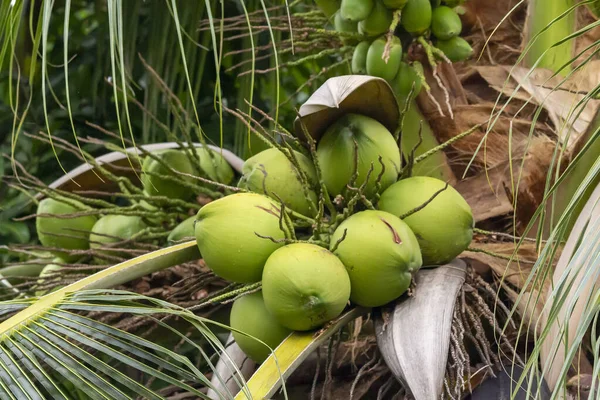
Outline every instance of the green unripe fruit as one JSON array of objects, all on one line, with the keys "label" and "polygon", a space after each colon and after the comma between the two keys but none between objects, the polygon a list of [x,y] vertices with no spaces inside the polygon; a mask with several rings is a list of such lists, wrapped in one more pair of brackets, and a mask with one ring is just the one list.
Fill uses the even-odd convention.
[{"label": "green unripe fruit", "polygon": [[349,20],[342,17],[339,11],[334,14],[334,26],[335,30],[339,32],[352,33],[358,33],[358,22]]},{"label": "green unripe fruit", "polygon": [[199,147],[195,149],[199,159],[200,171],[197,172],[199,175],[220,183],[227,184],[231,183],[234,178],[234,172],[231,166],[220,152],[203,147]]},{"label": "green unripe fruit", "polygon": [[447,6],[453,8],[457,6],[461,5],[466,1],[464,0],[443,0],[442,2]]},{"label": "green unripe fruit", "polygon": [[13,286],[22,284],[28,281],[30,277],[36,277],[40,274],[44,267],[44,265],[40,263],[41,264],[31,264],[13,265],[2,268],[0,268],[0,281],[4,279]]},{"label": "green unripe fruit", "polygon": [[[191,198],[193,194],[192,190],[180,182],[194,183],[193,178],[171,172],[166,165],[179,173],[195,174],[196,170],[185,153],[177,150],[165,150],[152,154],[161,159],[165,165],[150,157],[146,157],[143,163],[141,180],[145,191],[151,195],[160,195],[175,199],[180,199],[185,200]],[[170,180],[157,175],[170,177]]]},{"label": "green unripe fruit", "polygon": [[318,8],[328,17],[326,18],[331,18],[337,11],[340,8],[341,4],[341,0],[315,0],[315,4],[316,3]]},{"label": "green unripe fruit", "polygon": [[354,186],[359,188],[366,180],[372,164],[373,168],[365,189],[365,195],[370,196],[375,195],[377,178],[381,174],[382,166],[379,160],[380,155],[385,168],[380,180],[381,190],[383,190],[396,181],[400,164],[400,151],[391,133],[380,123],[374,119],[366,116],[355,114],[346,114],[329,127],[319,142],[317,149],[317,156],[322,172],[322,177],[330,195],[334,196],[345,193],[346,184],[349,184],[355,170],[355,141],[357,148],[358,157],[357,170],[358,174]]},{"label": "green unripe fruit", "polygon": [[406,4],[408,0],[383,0],[383,4],[387,7],[391,9],[403,9],[403,8]]},{"label": "green unripe fruit", "polygon": [[457,13],[449,7],[445,6],[441,6],[434,9],[432,15],[432,22],[431,29],[433,34],[440,40],[447,40],[459,35],[462,30],[462,23]]},{"label": "green unripe fruit", "polygon": [[279,206],[266,196],[253,193],[236,193],[211,202],[201,208],[197,215],[195,227],[195,234],[198,246],[206,264],[216,275],[233,282],[248,283],[260,281],[264,265],[268,257],[284,243],[274,243],[269,238],[262,238],[257,235],[278,240],[285,239],[284,232],[280,229],[279,222],[280,211]]},{"label": "green unripe fruit", "polygon": [[195,239],[194,227],[194,223],[196,219],[196,216],[192,216],[183,221],[174,228],[171,232],[167,238],[168,242],[172,243],[181,241],[185,238],[189,238],[190,240]]},{"label": "green unripe fruit", "polygon": [[282,247],[273,253],[267,260],[262,277],[262,288],[265,305],[269,311],[281,325],[293,330],[304,331],[316,328],[340,315],[349,300],[350,292],[350,280],[343,264],[338,258],[326,249],[313,244],[297,243]]},{"label": "green unripe fruit", "polygon": [[387,39],[384,36],[377,39],[372,42],[368,50],[367,56],[366,67],[368,75],[380,77],[390,82],[396,75],[399,69],[400,63],[402,59],[402,46],[399,38],[394,36],[390,47],[389,56],[387,63],[383,58]]},{"label": "green unripe fruit", "polygon": [[[418,239],[423,259],[424,265],[439,265],[449,262],[465,250],[470,245],[473,234],[474,220],[470,207],[461,195],[449,185],[445,190],[439,193],[433,200],[420,210],[403,219],[412,230]],[[378,206],[381,209],[397,216],[403,215],[421,206],[431,199],[434,194],[446,186],[445,182],[434,178],[422,176],[416,176],[399,181],[388,188],[381,196]]]},{"label": "green unripe fruit", "polygon": [[[90,215],[82,216],[74,218],[59,218],[51,216],[42,216],[42,214],[63,215],[78,213],[90,210],[90,208],[78,201],[70,199],[61,201],[50,198],[46,198],[40,202],[37,209],[36,228],[39,240],[43,246],[59,248],[70,250],[84,250],[89,248],[89,233],[97,220],[96,216]],[[67,258],[67,253],[53,250],[53,253],[64,258]]]},{"label": "green unripe fruit", "polygon": [[432,8],[435,8],[440,6],[441,4],[441,0],[430,0],[430,1]]},{"label": "green unripe fruit", "polygon": [[[423,68],[421,64],[415,61],[412,66],[404,62],[401,62],[398,73],[392,82],[391,85],[396,95],[401,101],[412,100],[417,97],[421,90],[423,82],[417,71],[418,69],[422,77],[423,75]],[[410,100],[408,98],[410,94]]]},{"label": "green unripe fruit", "polygon": [[144,222],[141,217],[137,216],[115,215],[107,215],[99,219],[93,227],[90,236],[90,247],[93,249],[101,249],[97,251],[101,254],[117,256],[127,256],[126,252],[121,252],[114,250],[110,250],[111,245],[121,248],[127,246],[121,243],[131,238],[148,227]]},{"label": "green unripe fruit", "polygon": [[454,62],[458,62],[466,60],[472,56],[473,50],[467,41],[460,37],[456,36],[448,40],[438,40],[436,43],[436,47],[442,51],[450,61]]},{"label": "green unripe fruit", "polygon": [[309,158],[298,152],[293,152],[302,172],[306,177],[310,187],[305,189],[300,180],[299,172],[292,162],[278,149],[272,148],[263,151],[246,160],[242,168],[243,176],[237,186],[259,193],[267,195],[277,201],[282,200],[287,207],[304,215],[316,215],[317,196],[313,188],[318,180],[317,175],[312,162]]},{"label": "green unripe fruit", "polygon": [[[61,278],[60,273],[63,268],[60,264],[66,262],[60,258],[55,258],[52,263],[45,266],[39,274],[39,278],[37,282],[38,285],[49,285],[58,282]],[[36,296],[42,296],[49,291],[46,289],[36,291]],[[51,291],[56,291],[64,286],[56,286],[58,287],[53,287]]]},{"label": "green unripe fruit", "polygon": [[262,363],[272,352],[261,343],[255,339],[259,339],[274,350],[292,331],[279,324],[275,318],[271,315],[265,306],[263,298],[262,292],[258,292],[245,295],[234,301],[231,311],[230,318],[230,327],[253,337],[247,336],[235,331],[231,331],[236,342],[245,354],[257,363]]},{"label": "green unripe fruit", "polygon": [[340,13],[342,17],[347,20],[358,22],[367,18],[371,12],[374,6],[374,0],[341,0]]},{"label": "green unripe fruit", "polygon": [[359,22],[358,27],[360,33],[370,36],[377,36],[387,32],[392,22],[393,15],[391,11],[387,9],[383,3],[379,0],[376,0],[373,9],[367,18]]},{"label": "green unripe fruit", "polygon": [[421,253],[417,239],[407,224],[395,216],[383,211],[367,210],[355,214],[343,222],[335,231],[330,241],[332,250],[346,231],[346,236],[335,249],[334,254],[340,258],[348,271],[352,289],[350,299],[356,304],[367,307],[377,307],[386,304],[402,295],[408,288],[411,282],[412,276],[422,265]]},{"label": "green unripe fruit", "polygon": [[367,72],[366,67],[366,63],[367,55],[370,44],[370,42],[366,41],[361,41],[356,47],[353,54],[351,66],[352,66],[352,74],[365,75]]},{"label": "green unripe fruit", "polygon": [[414,35],[420,35],[429,29],[432,19],[432,8],[429,0],[409,0],[402,11],[401,20],[402,25],[406,31]]}]

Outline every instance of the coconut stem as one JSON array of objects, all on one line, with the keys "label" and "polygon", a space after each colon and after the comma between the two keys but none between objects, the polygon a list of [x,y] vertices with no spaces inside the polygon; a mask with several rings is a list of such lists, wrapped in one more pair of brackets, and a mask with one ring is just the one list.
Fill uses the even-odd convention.
[{"label": "coconut stem", "polygon": [[399,218],[403,220],[404,219],[410,216],[426,207],[429,204],[440,194],[448,188],[449,184],[450,183],[446,182],[445,186],[441,189],[435,192],[429,199],[419,206],[401,215]]}]

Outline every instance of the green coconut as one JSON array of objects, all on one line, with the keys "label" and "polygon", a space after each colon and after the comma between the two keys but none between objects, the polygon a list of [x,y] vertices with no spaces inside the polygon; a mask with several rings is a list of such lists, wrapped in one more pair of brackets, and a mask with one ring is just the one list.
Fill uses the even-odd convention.
[{"label": "green coconut", "polygon": [[190,240],[195,239],[194,224],[197,216],[193,216],[186,219],[176,226],[171,232],[167,238],[168,242],[172,243],[181,241],[186,238],[189,238]]},{"label": "green coconut", "polygon": [[446,6],[451,7],[453,8],[463,4],[466,1],[464,0],[442,0],[442,4],[443,2]]},{"label": "green coconut", "polygon": [[14,286],[19,285],[25,283],[31,279],[28,278],[40,276],[39,275],[45,266],[41,263],[41,259],[39,264],[27,264],[11,265],[6,267],[0,268],[0,281],[6,279],[10,285]]},{"label": "green coconut", "polygon": [[[143,185],[144,191],[151,195],[157,195],[166,196],[170,198],[186,200],[192,197],[193,193],[192,190],[181,182],[194,183],[193,178],[172,172],[167,167],[167,165],[175,171],[194,175],[196,170],[188,157],[183,151],[177,150],[164,150],[152,154],[160,159],[164,164],[150,157],[146,157],[143,163],[141,180]],[[171,179],[164,178],[169,176]]]},{"label": "green coconut", "polygon": [[130,239],[135,235],[148,227],[140,216],[115,215],[107,215],[100,218],[94,225],[89,238],[91,249],[103,249],[98,251],[100,254],[118,256],[127,256],[127,252],[109,250],[110,246],[122,247],[126,246],[118,243]]},{"label": "green coconut", "polygon": [[248,189],[254,192],[268,195],[278,202],[280,198],[288,208],[305,215],[316,215],[317,195],[313,189],[318,181],[317,175],[311,160],[301,153],[294,151],[294,156],[298,163],[301,171],[306,177],[310,186],[306,188],[306,194],[300,179],[299,172],[292,162],[279,149],[273,148],[262,151],[246,160],[242,169],[243,176],[237,186]]},{"label": "green coconut", "polygon": [[403,8],[406,4],[408,0],[383,0],[383,4],[387,7],[391,9],[403,9]]},{"label": "green coconut", "polygon": [[399,37],[394,36],[390,47],[389,56],[387,62],[383,59],[387,38],[382,36],[371,43],[367,53],[366,68],[368,75],[380,77],[391,82],[398,72],[401,60],[402,60],[402,47]]},{"label": "green coconut", "polygon": [[350,33],[354,33],[358,32],[358,23],[355,21],[353,21],[343,18],[340,11],[339,11],[334,14],[334,26],[335,30],[339,32]]},{"label": "green coconut", "polygon": [[[61,215],[67,215],[91,210],[90,208],[78,201],[70,199],[62,201],[51,198],[46,198],[40,202],[37,209],[36,226],[38,237],[42,245],[48,247],[60,248],[70,250],[85,250],[89,248],[89,233],[97,220],[96,216],[90,215],[82,216],[74,218],[61,218],[55,217]],[[53,253],[64,258],[70,258],[66,252],[56,251],[52,250]],[[50,214],[56,216],[41,216],[44,214]]]},{"label": "green coconut", "polygon": [[[450,261],[467,249],[472,240],[474,224],[471,208],[460,194],[453,187],[449,186],[422,209],[403,219],[415,234],[419,242],[424,264],[428,266],[444,264]],[[421,206],[431,199],[434,194],[445,187],[446,183],[438,179],[424,176],[416,176],[399,181],[388,188],[381,196],[378,206],[380,209],[400,217]]]},{"label": "green coconut", "polygon": [[227,184],[231,183],[233,180],[235,175],[233,169],[229,163],[221,153],[217,151],[203,147],[199,147],[195,149],[199,159],[199,164],[200,170],[196,172],[199,175],[220,183]]},{"label": "green coconut", "polygon": [[402,11],[401,18],[401,24],[407,32],[416,35],[420,35],[429,29],[432,21],[432,7],[429,0],[408,0]]},{"label": "green coconut", "polygon": [[279,220],[280,212],[279,206],[266,196],[253,193],[236,193],[211,202],[201,208],[196,217],[195,232],[198,246],[206,264],[216,275],[233,282],[248,283],[260,281],[264,265],[268,257],[283,244],[274,242],[266,237],[276,240],[285,239],[285,234],[280,228]]},{"label": "green coconut", "polygon": [[366,68],[366,63],[368,50],[370,46],[370,41],[361,41],[355,48],[352,59],[351,66],[353,74],[364,75],[367,73]]},{"label": "green coconut", "polygon": [[373,168],[366,186],[365,195],[370,196],[375,195],[377,178],[381,174],[382,168],[379,158],[381,156],[385,169],[380,180],[380,186],[382,190],[396,181],[400,164],[400,151],[391,133],[380,123],[374,119],[366,116],[355,114],[346,114],[329,127],[320,141],[317,148],[317,156],[322,172],[323,179],[330,195],[335,196],[345,192],[346,185],[350,183],[355,167],[355,141],[357,145],[358,155],[357,176],[354,186],[358,187],[366,181],[368,172],[373,164]]},{"label": "green coconut", "polygon": [[314,329],[339,316],[347,304],[350,294],[350,280],[344,266],[340,260],[328,250],[316,245],[305,243],[295,243],[283,247],[275,251],[268,259],[265,265],[262,278],[262,288],[265,305],[269,311],[281,325],[293,330],[302,331]]},{"label": "green coconut", "polygon": [[[336,230],[331,238],[331,247],[335,255],[340,258],[347,270],[350,278],[352,289],[350,299],[356,304],[367,307],[377,307],[386,304],[402,295],[408,288],[411,282],[412,276],[422,265],[422,258],[417,239],[407,224],[392,214],[383,211],[367,210],[353,215],[342,223]],[[339,243],[345,232],[347,236]]]},{"label": "green coconut", "polygon": [[341,6],[341,0],[315,0],[315,3],[320,10],[328,17],[326,18],[331,18]]},{"label": "green coconut", "polygon": [[412,100],[417,97],[421,90],[423,82],[421,76],[423,76],[423,68],[421,63],[415,61],[412,66],[405,62],[401,62],[398,73],[392,82],[391,85],[398,98],[403,101],[411,97],[409,100]]},{"label": "green coconut", "polygon": [[434,9],[432,15],[432,20],[431,29],[436,38],[443,40],[447,40],[459,35],[462,30],[462,23],[459,16],[452,8],[445,6],[441,6]]},{"label": "green coconut", "polygon": [[[62,279],[61,274],[63,268],[60,264],[65,263],[64,259],[58,257],[53,260],[51,264],[46,265],[41,271],[39,275],[39,279],[37,281],[38,286],[45,285],[49,285],[52,283],[56,283],[57,281]],[[47,293],[48,293],[48,289],[37,290],[35,294],[39,297]],[[49,292],[57,290],[65,286],[55,286]]]},{"label": "green coconut", "polygon": [[361,33],[370,36],[377,36],[387,32],[392,22],[393,14],[383,3],[381,0],[376,0],[373,9],[367,18],[359,22],[358,27],[359,33]]},{"label": "green coconut", "polygon": [[236,342],[245,354],[257,363],[263,362],[271,353],[270,349],[255,339],[260,340],[274,350],[292,331],[278,323],[274,316],[271,315],[265,306],[263,298],[262,291],[245,295],[235,300],[232,306],[230,317],[230,324],[231,328],[243,332],[251,337],[235,331],[231,331]]},{"label": "green coconut", "polygon": [[363,20],[367,18],[371,12],[374,6],[374,0],[341,0],[340,13],[344,19],[356,22]]},{"label": "green coconut", "polygon": [[447,40],[438,40],[435,45],[439,49],[443,52],[450,61],[454,62],[458,62],[466,60],[472,56],[473,50],[467,41],[459,36],[457,36]]}]

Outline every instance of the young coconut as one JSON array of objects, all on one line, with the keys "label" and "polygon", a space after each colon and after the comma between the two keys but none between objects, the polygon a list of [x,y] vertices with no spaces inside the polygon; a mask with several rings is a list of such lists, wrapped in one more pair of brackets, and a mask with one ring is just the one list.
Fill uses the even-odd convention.
[{"label": "young coconut", "polygon": [[407,32],[417,36],[423,34],[430,27],[432,19],[432,8],[430,0],[408,0],[402,11],[401,18],[401,24]]},{"label": "young coconut", "polygon": [[371,12],[374,6],[374,0],[341,0],[340,13],[342,18],[355,22],[363,20],[367,18]]},{"label": "young coconut", "polygon": [[199,158],[200,166],[200,171],[196,171],[199,176],[205,177],[219,183],[228,184],[232,182],[234,178],[234,173],[233,169],[227,160],[223,156],[222,154],[217,151],[204,147],[197,147],[196,152]]},{"label": "young coconut", "polygon": [[196,220],[196,216],[191,216],[183,221],[174,228],[171,232],[167,238],[169,243],[175,243],[181,241],[186,238],[189,238],[189,240],[195,239],[194,232],[194,223]]},{"label": "young coconut", "polygon": [[370,46],[370,41],[361,41],[355,48],[352,59],[351,64],[352,74],[363,75],[367,73],[366,68],[366,62],[368,50]]},{"label": "young coconut", "polygon": [[207,265],[217,275],[232,282],[247,283],[260,281],[264,265],[268,257],[285,243],[276,243],[269,239],[280,240],[285,238],[285,234],[280,227],[280,209],[278,205],[266,196],[253,193],[236,193],[211,202],[201,208],[196,217],[195,234],[199,249]]},{"label": "young coconut", "polygon": [[347,304],[350,294],[350,279],[342,262],[328,250],[313,244],[301,243],[295,243],[283,247],[275,251],[268,259],[265,265],[262,280],[262,288],[265,305],[269,311],[277,320],[280,324],[292,330],[303,331],[314,329],[339,316]]},{"label": "young coconut", "polygon": [[[423,82],[420,76],[424,76],[423,68],[421,62],[416,61],[411,65],[404,62],[401,62],[398,73],[392,82],[391,85],[400,101],[405,102],[406,100],[412,100],[416,98],[421,91]],[[410,94],[411,98],[409,99],[408,98]]]},{"label": "young coconut", "polygon": [[243,175],[238,186],[259,193],[267,195],[275,199],[281,199],[287,207],[304,215],[316,215],[317,196],[313,188],[318,180],[313,163],[309,158],[298,152],[293,152],[302,172],[306,178],[308,187],[303,187],[299,172],[292,162],[278,149],[272,148],[263,151],[246,160],[242,169]]},{"label": "young coconut", "polygon": [[399,38],[395,36],[392,39],[387,61],[384,58],[387,40],[385,35],[373,41],[368,50],[366,64],[367,73],[372,76],[380,77],[389,82],[392,81],[398,72],[402,58],[402,46]]},{"label": "young coconut", "polygon": [[341,5],[341,0],[315,0],[315,3],[320,10],[328,17],[326,18],[331,18],[339,9]]},{"label": "young coconut", "polygon": [[412,276],[422,265],[421,253],[417,239],[407,224],[395,216],[387,212],[372,210],[366,210],[353,215],[343,222],[335,231],[330,241],[332,250],[345,266],[349,275],[352,289],[350,298],[352,302],[365,307],[377,307],[386,304],[402,295],[408,288],[411,282]]},{"label": "young coconut", "polygon": [[[52,198],[46,198],[41,201],[37,207],[36,228],[39,240],[43,246],[73,250],[84,250],[89,248],[89,233],[97,220],[96,216],[92,215],[87,215],[74,218],[61,218],[57,217],[91,210],[90,208],[78,201],[66,198],[63,202]],[[51,252],[58,256],[71,259],[66,252],[56,251]],[[50,214],[46,217],[42,214]]]},{"label": "young coconut", "polygon": [[371,36],[377,36],[387,32],[392,22],[393,15],[380,0],[376,0],[373,9],[367,18],[359,22],[358,27],[359,33]]},{"label": "young coconut", "polygon": [[251,336],[246,335],[232,330],[232,334],[236,342],[245,354],[257,363],[261,363],[272,353],[267,347],[258,341],[259,340],[263,342],[271,348],[274,349],[292,332],[278,323],[274,316],[269,313],[264,303],[262,292],[258,292],[245,295],[235,300],[232,306],[230,317],[230,327]]},{"label": "young coconut", "polygon": [[349,20],[342,17],[340,11],[337,11],[334,16],[334,26],[335,30],[339,32],[350,33],[354,33],[358,32],[358,22]]},{"label": "young coconut", "polygon": [[[444,190],[446,183],[435,178],[420,176],[415,176],[397,182],[384,191],[379,201],[378,208],[398,216],[404,215],[426,203],[425,207],[402,219],[415,234],[420,246],[424,264],[427,266],[443,264],[449,262],[465,250],[472,241],[474,221],[470,207],[464,199],[453,187],[449,186]],[[427,203],[436,192],[440,192],[434,199]]]},{"label": "young coconut", "polygon": [[456,36],[448,40],[438,40],[435,44],[437,48],[443,52],[450,61],[454,62],[458,62],[463,61],[472,56],[473,50],[469,43],[464,39],[459,36]]},{"label": "young coconut", "polygon": [[335,196],[345,192],[346,185],[350,183],[355,169],[355,142],[358,152],[357,179],[353,186],[358,187],[363,184],[372,165],[373,169],[366,185],[365,195],[371,196],[375,193],[377,179],[383,169],[379,159],[380,155],[385,168],[380,183],[382,190],[386,188],[396,180],[400,166],[400,151],[391,133],[380,123],[372,118],[356,114],[346,114],[329,127],[320,141],[317,148],[317,157],[321,167],[324,181],[330,195]]},{"label": "young coconut", "polygon": [[399,9],[399,10],[403,9],[406,4],[408,0],[383,0],[383,4],[388,8],[393,9]]},{"label": "young coconut", "polygon": [[431,29],[436,38],[443,40],[447,40],[459,35],[462,30],[462,23],[459,16],[452,8],[445,6],[441,6],[434,9],[432,15],[432,22]]},{"label": "young coconut", "polygon": [[180,182],[186,182],[193,183],[193,178],[186,176],[177,174],[168,169],[167,165],[175,171],[182,173],[195,174],[196,170],[186,155],[181,150],[164,150],[152,154],[160,159],[162,163],[150,157],[146,157],[143,163],[141,180],[143,185],[144,191],[151,195],[157,195],[166,196],[170,198],[186,200],[192,197],[192,190]]},{"label": "young coconut", "polygon": [[107,215],[100,218],[93,227],[90,236],[90,247],[93,249],[100,249],[97,253],[108,255],[126,257],[129,253],[121,251],[110,250],[110,246],[125,247],[117,243],[130,239],[135,235],[148,227],[140,216],[113,215]]},{"label": "young coconut", "polygon": [[[60,273],[63,268],[60,264],[65,263],[65,260],[58,257],[53,259],[51,264],[46,265],[42,270],[39,275],[39,279],[37,281],[37,286],[45,286],[49,285],[53,283],[57,283],[61,278]],[[42,289],[36,291],[35,295],[39,297],[48,293],[48,289]],[[64,286],[56,286],[49,291],[56,291]]]}]

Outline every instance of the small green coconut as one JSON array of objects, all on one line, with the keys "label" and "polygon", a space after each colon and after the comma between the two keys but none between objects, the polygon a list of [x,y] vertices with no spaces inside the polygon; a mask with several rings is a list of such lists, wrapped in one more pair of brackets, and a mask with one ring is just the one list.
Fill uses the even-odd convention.
[{"label": "small green coconut", "polygon": [[124,243],[120,245],[118,244],[129,239],[148,227],[140,216],[115,215],[107,215],[100,218],[93,226],[90,236],[90,247],[93,249],[103,249],[98,251],[100,254],[118,256],[127,256],[126,252],[109,250],[111,246],[117,245],[117,247],[125,247]]},{"label": "small green coconut", "polygon": [[196,220],[196,216],[193,216],[186,219],[176,226],[171,232],[167,238],[168,242],[173,243],[181,241],[186,238],[189,238],[190,240],[195,239],[194,224]]},{"label": "small green coconut", "polygon": [[402,47],[399,37],[394,36],[390,47],[389,56],[386,63],[384,56],[387,39],[384,35],[372,42],[368,50],[366,62],[366,67],[368,75],[380,77],[388,81],[392,81],[398,72],[402,58]]},{"label": "small green coconut", "polygon": [[367,73],[366,68],[366,62],[368,50],[370,46],[370,41],[361,41],[355,48],[352,59],[351,66],[353,74],[364,75]]},{"label": "small green coconut", "polygon": [[292,330],[303,331],[314,329],[339,316],[347,304],[350,294],[350,280],[344,266],[340,260],[328,250],[316,245],[304,243],[295,243],[283,247],[275,251],[268,259],[265,265],[262,278],[262,288],[265,305],[269,311],[277,320],[280,324]]},{"label": "small green coconut", "polygon": [[367,18],[371,12],[374,6],[374,0],[341,0],[340,13],[342,18],[355,22],[358,22]]},{"label": "small green coconut", "polygon": [[432,21],[432,8],[430,0],[408,0],[402,11],[401,18],[401,24],[406,31],[414,35],[420,35],[429,29]]},{"label": "small green coconut", "polygon": [[[405,101],[406,99],[411,100],[415,99],[421,91],[423,82],[420,76],[424,76],[422,64],[417,61],[415,61],[412,66],[404,62],[401,62],[398,73],[392,82],[391,85],[396,95],[401,101]],[[410,94],[410,99],[408,98]]]},{"label": "small green coconut", "polygon": [[283,244],[274,242],[266,237],[276,240],[285,239],[285,234],[280,228],[279,222],[280,210],[278,205],[266,196],[253,193],[236,193],[211,202],[201,208],[196,217],[195,234],[199,249],[207,265],[217,275],[232,282],[248,283],[260,281],[264,265],[268,257]]},{"label": "small green coconut", "polygon": [[160,159],[164,165],[160,162],[150,157],[146,157],[143,163],[141,180],[143,185],[144,191],[151,195],[157,195],[166,196],[170,198],[186,200],[192,197],[193,193],[191,189],[181,182],[193,183],[193,178],[175,173],[168,169],[167,165],[175,171],[194,175],[197,171],[188,158],[181,150],[164,150],[160,152],[153,153],[156,157]]},{"label": "small green coconut", "polygon": [[341,0],[315,0],[315,3],[320,10],[328,17],[326,18],[331,18],[337,11],[340,8],[341,4]]},{"label": "small green coconut", "polygon": [[358,32],[358,23],[355,21],[353,21],[343,18],[340,11],[339,11],[334,14],[334,26],[335,30],[339,32],[350,33],[354,33]]},{"label": "small green coconut", "polygon": [[447,40],[459,35],[462,30],[462,23],[459,16],[452,8],[445,6],[441,6],[434,9],[432,15],[432,22],[431,29],[436,38],[443,40]]},{"label": "small green coconut", "polygon": [[391,25],[393,16],[392,12],[388,9],[386,7],[381,0],[376,0],[373,9],[367,18],[359,22],[358,27],[359,33],[361,33],[370,36],[377,36],[386,33]]},{"label": "small green coconut", "polygon": [[242,169],[243,175],[238,185],[240,187],[245,188],[257,193],[265,194],[277,201],[282,200],[287,207],[304,215],[316,215],[317,196],[313,188],[318,180],[312,161],[301,153],[294,151],[293,154],[302,172],[307,180],[307,187],[303,187],[299,172],[292,162],[279,149],[272,148],[263,151],[246,160]]},{"label": "small green coconut", "polygon": [[458,62],[466,60],[472,56],[473,50],[469,43],[464,39],[459,36],[457,36],[447,40],[438,40],[435,44],[437,48],[443,52],[450,61],[454,62]]},{"label": "small green coconut", "polygon": [[[65,263],[63,259],[57,257],[53,260],[51,264],[46,265],[39,274],[39,278],[37,282],[38,286],[49,285],[53,283],[57,283],[62,278],[60,273],[63,268],[60,264]],[[48,289],[37,290],[35,294],[39,297],[44,295],[48,293]],[[56,291],[64,286],[54,286],[49,292]]]},{"label": "small green coconut", "polygon": [[30,280],[27,278],[35,277],[39,276],[39,275],[45,266],[41,263],[42,261],[41,259],[39,264],[25,264],[13,265],[1,268],[0,269],[0,281],[6,279],[10,285],[14,286],[22,284]]},{"label": "small green coconut", "polygon": [[333,125],[329,127],[320,141],[317,148],[317,156],[322,172],[323,179],[330,195],[335,196],[345,192],[346,185],[350,183],[355,167],[355,141],[358,149],[358,176],[354,184],[357,188],[364,183],[372,163],[373,167],[365,192],[369,197],[375,193],[377,178],[381,174],[382,166],[378,159],[381,155],[385,169],[380,181],[382,190],[386,188],[396,180],[400,166],[400,151],[391,133],[381,123],[369,117],[356,114],[347,114],[336,121]]},{"label": "small green coconut", "polygon": [[269,349],[261,343],[256,340],[257,339],[267,344],[270,348],[274,349],[292,332],[278,323],[274,316],[271,315],[265,306],[263,298],[262,291],[245,295],[235,300],[232,306],[230,317],[230,324],[231,328],[243,332],[251,337],[235,331],[231,331],[236,342],[245,354],[257,363],[261,363],[272,353]]},{"label": "small green coconut", "polygon": [[[353,215],[342,223],[336,230],[331,238],[331,248],[344,264],[349,274],[352,289],[350,299],[356,304],[367,307],[377,307],[386,304],[402,295],[409,287],[413,275],[423,264],[417,239],[407,224],[392,214],[383,211],[367,210]],[[340,242],[343,236],[346,231],[346,237]]]},{"label": "small green coconut", "polygon": [[[444,264],[449,262],[465,250],[471,244],[473,233],[474,221],[471,208],[460,194],[453,187],[449,186],[422,209],[403,219],[416,235],[421,249],[424,265],[428,266]],[[381,209],[397,216],[401,216],[421,206],[431,199],[434,194],[445,187],[446,183],[435,178],[419,176],[404,179],[390,186],[381,196],[378,206]]]},{"label": "small green coconut", "polygon": [[[55,216],[64,216],[91,210],[90,208],[78,201],[70,199],[62,201],[51,198],[46,198],[40,202],[37,209],[36,226],[38,237],[42,245],[48,247],[60,248],[70,250],[84,250],[89,248],[89,234],[97,219],[95,216],[91,215],[82,216],[74,218],[59,218]],[[52,254],[71,259],[66,252],[56,251],[52,250]],[[43,214],[50,214],[50,216],[43,216]]]},{"label": "small green coconut", "polygon": [[199,163],[200,170],[196,172],[200,176],[205,177],[214,181],[225,184],[230,184],[233,180],[235,175],[233,169],[229,163],[220,152],[203,147],[196,148],[196,152],[199,158],[200,165]]}]

